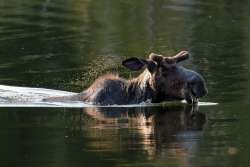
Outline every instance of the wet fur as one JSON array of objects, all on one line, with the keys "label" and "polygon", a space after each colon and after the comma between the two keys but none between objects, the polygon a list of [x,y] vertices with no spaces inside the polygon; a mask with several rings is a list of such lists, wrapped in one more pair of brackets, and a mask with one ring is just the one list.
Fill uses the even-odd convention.
[{"label": "wet fur", "polygon": [[124,104],[134,104],[149,101],[154,103],[157,102],[186,99],[190,104],[194,100],[205,95],[207,91],[204,79],[198,73],[184,68],[176,64],[178,62],[187,59],[189,52],[183,51],[172,57],[165,57],[152,53],[149,55],[149,59],[146,60],[137,58],[130,58],[124,61],[123,64],[128,69],[136,71],[143,69],[144,71],[137,77],[130,80],[125,79],[113,74],[107,74],[97,78],[91,86],[84,91],[76,95],[61,97],[52,97],[43,100],[45,101],[82,101],[99,105],[111,105],[115,104],[119,105]]},{"label": "wet fur", "polygon": [[71,96],[53,97],[45,99],[43,101],[82,101],[90,103],[102,105],[113,104],[133,104],[148,100],[153,96],[154,92],[150,84],[150,77],[146,76],[151,74],[146,71],[139,76],[139,77],[128,80],[120,77],[116,74],[107,74],[100,77],[96,79],[92,85],[84,91],[76,95]]},{"label": "wet fur", "polygon": [[[154,80],[153,82],[151,74],[147,69],[137,77],[130,80],[127,80],[118,76],[114,74],[107,74],[100,77],[96,79],[92,85],[84,91],[76,95],[70,96],[57,97],[53,97],[43,100],[48,101],[82,101],[94,104],[103,105],[108,105],[115,104],[119,105],[124,104],[134,104],[147,101],[154,102],[160,102],[164,100],[179,100],[184,98],[177,99],[179,98],[168,96],[170,97],[166,97],[157,91],[154,85]],[[176,93],[175,87],[170,87],[169,91],[173,92],[172,94]],[[174,81],[172,85],[176,85]]]}]

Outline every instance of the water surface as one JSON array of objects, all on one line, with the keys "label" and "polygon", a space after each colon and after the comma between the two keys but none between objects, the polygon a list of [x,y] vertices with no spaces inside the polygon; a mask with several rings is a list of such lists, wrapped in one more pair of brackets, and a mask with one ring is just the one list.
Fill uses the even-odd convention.
[{"label": "water surface", "polygon": [[217,106],[200,106],[196,108],[181,104],[145,107],[140,106],[128,108],[124,107],[102,108],[98,107],[74,108],[14,108],[0,108],[0,152],[1,166],[106,166],[190,166],[194,167],[205,166],[249,166],[250,142],[249,130],[250,68],[249,48],[250,44],[250,21],[249,0],[237,1],[219,1],[211,0],[207,2],[199,0],[161,0],[157,1],[149,0],[144,1],[100,0],[0,0],[0,85],[19,86],[38,88],[45,88],[70,92],[80,92],[90,84],[99,75],[109,72],[116,72],[127,78],[137,75],[128,71],[121,66],[121,61],[128,57],[136,56],[144,58],[151,52],[171,55],[183,49],[189,50],[191,54],[190,60],[182,64],[202,74],[206,80],[209,92],[208,96],[202,99],[203,102],[218,102]]}]

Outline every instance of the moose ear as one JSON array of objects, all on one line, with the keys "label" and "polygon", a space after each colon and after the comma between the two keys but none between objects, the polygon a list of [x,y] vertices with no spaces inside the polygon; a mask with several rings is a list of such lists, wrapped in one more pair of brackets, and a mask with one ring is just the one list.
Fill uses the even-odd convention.
[{"label": "moose ear", "polygon": [[147,63],[147,61],[145,60],[133,57],[134,58],[131,58],[127,59],[122,62],[122,65],[129,69],[133,71],[137,71],[142,69],[146,67]]}]

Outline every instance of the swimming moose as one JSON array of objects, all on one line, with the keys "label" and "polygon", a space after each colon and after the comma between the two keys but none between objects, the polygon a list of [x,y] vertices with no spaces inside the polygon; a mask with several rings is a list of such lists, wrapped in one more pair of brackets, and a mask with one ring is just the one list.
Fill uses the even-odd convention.
[{"label": "swimming moose", "polygon": [[190,104],[195,104],[198,102],[198,98],[205,96],[207,93],[206,83],[201,75],[191,70],[187,69],[177,64],[180,62],[187,59],[189,55],[187,51],[182,51],[171,57],[167,57],[153,53],[150,54],[148,59],[135,58],[135,57],[127,59],[122,62],[122,65],[133,71],[144,70],[138,77],[127,80],[119,77],[119,76],[111,74],[104,75],[96,79],[92,85],[81,93],[72,96],[54,97],[43,100],[48,101],[82,101],[99,105],[111,105],[115,104],[119,105],[124,104],[134,104],[146,101],[150,101],[154,103],[162,102],[164,101],[181,100],[185,99]]}]

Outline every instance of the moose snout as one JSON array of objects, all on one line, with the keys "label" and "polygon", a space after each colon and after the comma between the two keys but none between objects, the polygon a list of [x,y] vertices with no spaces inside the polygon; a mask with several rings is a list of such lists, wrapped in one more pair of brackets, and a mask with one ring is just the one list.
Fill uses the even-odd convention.
[{"label": "moose snout", "polygon": [[197,81],[189,83],[188,82],[190,90],[192,92],[190,92],[192,95],[193,96],[196,98],[200,98],[204,96],[208,93],[208,91],[205,85],[205,82],[201,80],[199,81]]},{"label": "moose snout", "polygon": [[205,81],[201,75],[193,71],[189,70],[188,70],[186,74],[187,80],[187,87],[186,91],[185,98],[188,103],[193,103],[197,102],[197,99],[202,97],[206,95],[208,92]]}]

